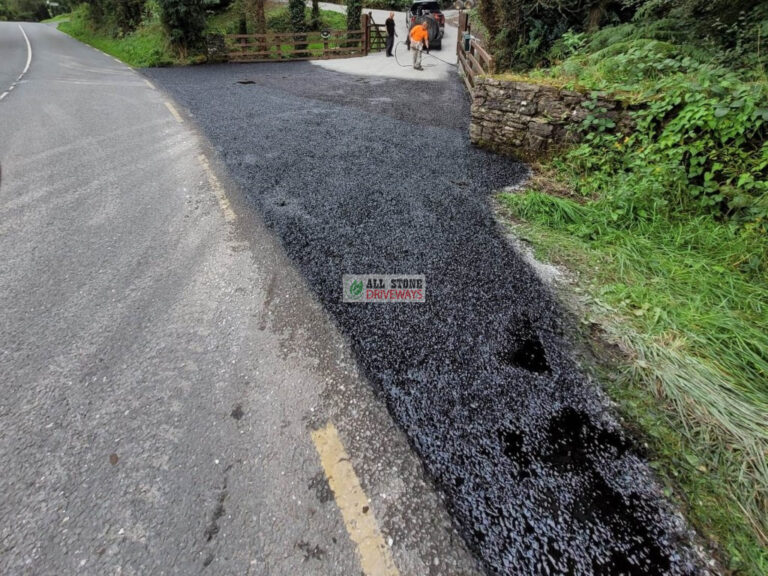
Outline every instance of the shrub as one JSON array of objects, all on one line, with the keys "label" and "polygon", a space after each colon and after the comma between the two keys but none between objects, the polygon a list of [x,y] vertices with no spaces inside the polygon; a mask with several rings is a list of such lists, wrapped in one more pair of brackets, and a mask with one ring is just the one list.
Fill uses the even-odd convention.
[{"label": "shrub", "polygon": [[288,5],[288,10],[290,17],[292,31],[300,32],[306,30],[305,8],[306,8],[304,0],[289,0]]},{"label": "shrub", "polygon": [[365,8],[398,11],[405,11],[411,4],[410,0],[363,0],[361,5]]},{"label": "shrub", "polygon": [[0,21],[5,20],[40,21],[50,17],[49,9],[45,0],[0,0]]},{"label": "shrub", "polygon": [[362,0],[347,0],[347,30],[359,30],[360,26],[362,10]]},{"label": "shrub", "polygon": [[123,36],[132,32],[142,23],[145,5],[145,0],[86,0],[90,8],[89,18],[94,27],[113,36]]},{"label": "shrub", "polygon": [[159,0],[161,22],[163,23],[171,43],[177,50],[182,57],[186,56],[188,50],[193,50],[201,46],[205,27],[205,9],[203,0]]}]

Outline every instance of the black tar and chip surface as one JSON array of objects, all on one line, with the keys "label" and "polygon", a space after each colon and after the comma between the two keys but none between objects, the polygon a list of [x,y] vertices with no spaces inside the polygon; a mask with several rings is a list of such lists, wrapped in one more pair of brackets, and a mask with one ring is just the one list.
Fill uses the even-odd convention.
[{"label": "black tar and chip surface", "polygon": [[[305,63],[157,69],[145,73],[187,107],[255,208],[276,233],[312,289],[349,339],[363,372],[379,390],[438,485],[446,492],[455,521],[492,574],[690,574],[699,572],[681,522],[664,503],[648,469],[606,411],[603,399],[572,361],[555,299],[499,232],[489,205],[489,192],[520,181],[525,171],[520,163],[471,148],[467,135],[468,99],[458,78],[432,83],[346,76]],[[417,306],[344,304],[340,297],[340,278],[361,271],[389,274],[424,274],[430,291],[426,302]]]}]

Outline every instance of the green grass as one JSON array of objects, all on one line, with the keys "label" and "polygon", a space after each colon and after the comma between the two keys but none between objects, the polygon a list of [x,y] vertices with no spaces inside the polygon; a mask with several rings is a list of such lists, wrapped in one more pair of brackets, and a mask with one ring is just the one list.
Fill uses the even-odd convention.
[{"label": "green grass", "polygon": [[82,42],[90,45],[134,67],[147,67],[166,66],[181,63],[168,45],[165,34],[159,21],[143,25],[133,33],[121,38],[116,38],[93,29],[86,18],[86,13],[82,10],[76,10],[70,16],[70,20],[59,24],[58,29]]},{"label": "green grass", "polygon": [[323,27],[336,30],[345,30],[347,26],[346,15],[338,12],[332,11],[320,10],[320,16]]},{"label": "green grass", "polygon": [[701,532],[719,543],[732,570],[756,576],[768,574],[768,356],[768,282],[764,274],[746,273],[741,266],[744,255],[768,249],[768,241],[704,216],[676,221],[662,220],[639,223],[630,229],[607,230],[595,237],[582,232],[600,217],[596,203],[581,204],[532,189],[522,194],[500,194],[499,201],[504,210],[520,222],[515,231],[533,242],[541,257],[566,266],[578,274],[584,323],[599,323],[609,341],[616,344],[627,354],[624,362],[605,370],[604,386],[628,417],[648,439],[654,455],[652,465],[682,500],[688,517]]},{"label": "green grass", "polygon": [[[207,31],[211,33],[228,34],[235,34],[239,32],[239,14],[234,10],[229,10],[207,17]],[[265,11],[268,29],[275,32],[290,32],[290,15],[286,5],[276,4],[268,5]],[[320,16],[321,28],[326,28],[334,30],[346,30],[346,15],[330,10],[320,10]],[[306,21],[311,22],[311,9],[307,8],[305,12]],[[254,33],[249,22],[248,33]]]},{"label": "green grass", "polygon": [[661,26],[651,31],[627,25],[590,34],[564,34],[559,58],[551,68],[529,71],[535,82],[611,92],[639,106],[633,114],[634,128],[629,134],[617,134],[614,125],[594,112],[586,122],[582,142],[549,161],[546,167],[560,182],[557,186],[538,176],[524,193],[499,195],[500,206],[518,222],[517,232],[531,239],[541,256],[576,271],[580,298],[565,297],[566,302],[581,302],[579,313],[587,326],[600,325],[604,338],[624,352],[617,364],[600,367],[604,387],[652,448],[652,464],[701,534],[717,544],[729,572],[754,576],[768,575],[768,253],[768,188],[765,182],[768,150],[762,116],[768,85],[757,71],[712,65],[716,57],[690,45],[680,44]]},{"label": "green grass", "polygon": [[238,33],[239,19],[239,14],[234,10],[227,10],[220,13],[206,16],[206,28],[209,33],[231,34]]},{"label": "green grass", "polygon": [[71,16],[68,12],[64,14],[60,14],[51,18],[46,19],[41,21],[43,23],[59,22],[69,20]]},{"label": "green grass", "polygon": [[[87,20],[86,11],[81,8],[71,13],[59,16],[59,30],[116,58],[134,67],[152,67],[189,64],[202,61],[202,56],[191,56],[185,59],[179,57],[169,46],[162,26],[157,19],[143,24],[134,32],[123,37],[117,38],[93,28]],[[237,33],[239,24],[239,16],[235,10],[229,10],[222,13],[207,17],[207,32],[226,34]],[[273,5],[267,9],[266,16],[271,30],[280,31],[289,24],[288,9],[280,5]],[[320,10],[321,25],[323,28],[346,29],[346,16],[337,12]],[[307,9],[307,21],[310,17],[310,9]],[[322,50],[322,45],[317,45],[313,47]]]}]

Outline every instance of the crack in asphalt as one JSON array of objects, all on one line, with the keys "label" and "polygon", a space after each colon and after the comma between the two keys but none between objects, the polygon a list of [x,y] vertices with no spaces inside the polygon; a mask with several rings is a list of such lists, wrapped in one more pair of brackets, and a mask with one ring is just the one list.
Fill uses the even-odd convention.
[{"label": "crack in asphalt", "polygon": [[[505,239],[495,221],[487,198],[490,191],[519,182],[527,171],[522,164],[472,148],[467,135],[468,100],[458,79],[432,83],[370,78],[368,83],[306,64],[217,66],[145,71],[188,109],[254,207],[280,239],[319,299],[348,338],[364,374],[379,390],[438,485],[447,494],[457,526],[491,573],[561,574],[692,574],[701,571],[683,521],[664,500],[649,470],[609,412],[602,395],[579,370],[571,356],[564,323],[554,297]],[[428,302],[417,305],[357,305],[341,303],[341,276],[347,273],[426,274]]]}]

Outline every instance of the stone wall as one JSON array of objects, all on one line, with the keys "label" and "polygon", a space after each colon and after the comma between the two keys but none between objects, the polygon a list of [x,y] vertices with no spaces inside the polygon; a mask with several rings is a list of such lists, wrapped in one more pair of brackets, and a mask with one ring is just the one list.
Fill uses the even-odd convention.
[{"label": "stone wall", "polygon": [[[583,106],[591,97],[582,93],[539,84],[501,80],[485,77],[476,80],[471,111],[470,140],[475,145],[529,160],[544,157],[578,140],[581,134],[575,129],[593,112]],[[625,133],[631,130],[632,124],[625,104],[618,100],[598,97],[596,109],[605,109],[604,115],[612,119],[617,125],[616,129]]]}]

